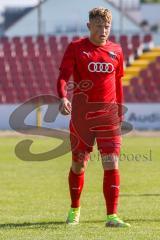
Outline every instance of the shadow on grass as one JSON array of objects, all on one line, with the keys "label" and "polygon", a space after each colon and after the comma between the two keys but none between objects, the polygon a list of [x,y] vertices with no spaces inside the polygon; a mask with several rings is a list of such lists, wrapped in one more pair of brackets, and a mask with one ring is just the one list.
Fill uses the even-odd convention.
[{"label": "shadow on grass", "polygon": [[[136,222],[137,223],[142,222],[146,222],[150,223],[148,222],[152,223],[156,222],[160,222],[160,218],[158,219],[153,219],[155,218],[151,219],[152,218],[148,219],[150,218],[146,219],[148,218],[142,219],[144,218],[137,218],[133,219],[127,218],[129,219],[123,219],[127,222]],[[90,224],[91,223],[104,223],[105,225],[105,220],[92,220],[94,221],[90,220],[85,220],[87,221],[81,221],[82,225],[84,223]]]},{"label": "shadow on grass", "polygon": [[149,197],[156,196],[156,197],[160,196],[160,194],[159,194],[145,193],[143,194],[120,194],[121,197]]},{"label": "shadow on grass", "polygon": [[[51,227],[53,228],[51,229],[56,228],[59,226],[67,227],[68,226],[65,222],[61,221],[57,222],[56,221],[53,221],[49,222],[43,222],[27,223],[28,222],[22,223],[14,223],[0,224],[0,229],[7,229],[24,228],[28,228],[26,229],[35,228]],[[130,222],[140,223],[141,221],[142,223],[145,222],[152,223],[156,222],[160,222],[160,218],[158,219],[142,219],[144,218],[133,219],[127,218],[129,219],[125,219],[125,221]],[[103,223],[105,226],[105,220],[85,220],[80,222],[80,226],[82,224]]]},{"label": "shadow on grass", "polygon": [[152,218],[148,219],[150,218],[146,219],[148,218],[142,219],[144,218],[139,218],[135,219],[137,218],[133,219],[128,219],[130,218],[126,219],[125,220],[125,221],[132,222],[137,222],[135,223],[144,222],[152,223],[156,222],[160,222],[160,218],[158,219],[153,219],[155,218],[151,219]]},{"label": "shadow on grass", "polygon": [[47,227],[52,225],[52,227],[54,226],[55,228],[59,226],[60,225],[64,225],[64,226],[66,225],[65,222],[61,221],[57,222],[59,221],[53,221],[49,222],[40,222],[30,223],[26,222],[22,223],[12,223],[0,224],[0,229],[5,229],[3,228],[7,229],[20,228],[24,228],[22,227],[27,228],[25,227],[32,228],[38,228]]},{"label": "shadow on grass", "polygon": [[84,223],[90,224],[91,222],[91,224],[94,223],[104,223],[105,225],[105,220],[85,220],[83,221],[83,220],[79,222],[83,224]]},{"label": "shadow on grass", "polygon": [[[63,221],[52,221],[50,222],[37,222],[33,223],[29,222],[19,223],[12,223],[0,224],[0,229],[6,229],[23,228],[38,228],[49,227],[51,226],[53,228],[57,228],[58,226],[62,226],[66,227],[70,225],[65,224],[67,223]],[[89,223],[87,224],[92,223],[90,224],[95,223],[105,223],[105,221],[103,220],[85,220],[87,221],[82,221],[79,223]]]}]

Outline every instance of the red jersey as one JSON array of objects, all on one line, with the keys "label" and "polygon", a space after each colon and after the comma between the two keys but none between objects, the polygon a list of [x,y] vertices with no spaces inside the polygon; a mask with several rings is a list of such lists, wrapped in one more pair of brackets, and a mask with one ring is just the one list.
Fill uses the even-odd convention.
[{"label": "red jersey", "polygon": [[[106,45],[102,46],[96,46],[90,42],[89,38],[82,38],[78,40],[71,42],[68,47],[64,55],[60,68],[60,72],[58,80],[58,93],[60,98],[67,96],[66,86],[69,79],[73,73],[73,77],[75,85],[74,93],[81,92],[85,93],[88,97],[88,101],[92,102],[96,101],[100,102],[117,103],[122,103],[123,95],[122,87],[123,65],[123,55],[121,47],[117,44],[109,41],[106,42]],[[86,88],[88,84],[88,89]]]}]

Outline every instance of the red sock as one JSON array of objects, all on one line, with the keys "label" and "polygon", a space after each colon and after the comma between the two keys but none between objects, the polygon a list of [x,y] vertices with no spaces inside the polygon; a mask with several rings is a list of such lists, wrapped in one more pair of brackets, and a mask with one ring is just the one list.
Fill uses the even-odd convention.
[{"label": "red sock", "polygon": [[117,213],[117,209],[119,194],[120,176],[119,171],[118,169],[114,169],[112,170],[105,170],[104,173],[103,187],[103,191],[106,203],[107,215],[112,214],[113,214]]},{"label": "red sock", "polygon": [[69,179],[68,177],[69,181],[69,185],[71,200],[71,206],[72,208],[76,208],[80,206],[80,196],[83,188],[84,182],[84,172],[80,174],[75,174],[70,168]]}]

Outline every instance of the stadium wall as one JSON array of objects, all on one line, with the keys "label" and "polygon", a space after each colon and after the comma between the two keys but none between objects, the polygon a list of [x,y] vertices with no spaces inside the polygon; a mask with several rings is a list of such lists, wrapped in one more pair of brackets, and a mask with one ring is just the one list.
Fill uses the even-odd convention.
[{"label": "stadium wall", "polygon": [[[141,9],[142,19],[144,19],[148,21],[150,25],[158,24],[156,25],[158,25],[160,21],[160,4],[154,3],[146,3],[148,4],[144,3],[146,4],[141,4]],[[153,13],[155,14],[150,14]]]},{"label": "stadium wall", "polygon": [[[41,22],[42,30],[41,34],[47,34],[74,33],[87,32],[86,23],[88,20],[88,13],[91,8],[98,6],[104,6],[112,10],[113,16],[113,21],[112,32],[122,32],[122,28],[124,32],[133,33],[140,32],[140,27],[134,23],[131,19],[127,17],[123,14],[115,7],[105,0],[83,0],[79,1],[71,0],[67,1],[63,0],[46,0],[41,6],[42,18]],[[38,8],[36,7],[6,31],[6,35],[11,37],[15,36],[38,35]]]},{"label": "stadium wall", "polygon": [[[155,130],[159,129],[160,131],[160,104],[156,103],[151,104],[145,104],[141,103],[133,104],[129,103],[125,105],[128,109],[125,115],[125,121],[126,121],[132,124],[134,129],[149,130]],[[44,104],[41,108],[42,116],[42,125],[43,127],[52,128],[58,128],[67,129],[69,125],[70,116],[63,116],[59,114],[54,122],[52,122],[48,123],[43,120],[48,106]],[[0,127],[1,130],[11,130],[11,128],[9,124],[9,119],[12,113],[19,105],[18,104],[12,105],[13,104],[9,105],[0,105],[0,112],[4,114],[1,116]],[[35,110],[29,114],[25,120],[25,124],[29,124],[33,126],[36,126],[37,115]],[[20,116],[16,116],[17,122]]]}]

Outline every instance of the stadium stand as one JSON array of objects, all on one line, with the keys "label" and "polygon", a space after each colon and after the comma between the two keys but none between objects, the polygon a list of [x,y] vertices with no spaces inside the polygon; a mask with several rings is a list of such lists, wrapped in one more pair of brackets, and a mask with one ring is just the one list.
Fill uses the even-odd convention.
[{"label": "stadium stand", "polygon": [[124,91],[125,101],[128,102],[160,102],[160,57],[157,57],[155,61],[151,62],[145,69],[141,70],[138,76],[136,77],[131,78],[130,83],[128,86],[124,86]]},{"label": "stadium stand", "polygon": [[[57,94],[56,89],[56,81],[58,74],[58,69],[64,52],[70,40],[67,36],[55,37],[57,36],[40,36],[36,37],[28,36],[26,37],[18,37],[10,38],[4,37],[0,38],[0,86],[1,84],[0,93],[0,103],[14,103],[23,102],[32,97],[41,94]],[[125,35],[120,36],[119,41],[123,49],[126,68],[126,79],[124,79],[124,94],[126,102],[160,102],[160,78],[158,77],[160,74],[160,57],[156,56],[156,51],[152,51],[153,45],[152,36],[148,34],[143,37],[136,35],[129,37]],[[116,36],[110,36],[110,40],[115,42],[117,41]],[[77,40],[80,36],[74,36],[72,40]],[[137,66],[136,64],[135,58],[139,61]],[[144,55],[149,53],[151,55]]]}]

